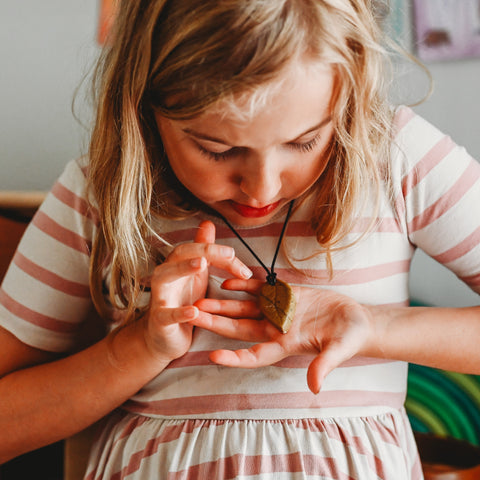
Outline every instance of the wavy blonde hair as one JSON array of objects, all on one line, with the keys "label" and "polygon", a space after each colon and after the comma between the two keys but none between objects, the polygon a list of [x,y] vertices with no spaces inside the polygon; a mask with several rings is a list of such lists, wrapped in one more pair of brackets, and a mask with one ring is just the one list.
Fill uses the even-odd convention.
[{"label": "wavy blonde hair", "polygon": [[[170,169],[152,112],[157,111],[169,119],[191,119],[221,103],[258,91],[259,87],[274,82],[279,72],[292,59],[304,54],[333,65],[336,77],[332,118],[335,132],[327,154],[330,160],[326,169],[312,190],[316,205],[312,222],[320,247],[329,254],[349,232],[355,213],[368,185],[379,190],[390,137],[391,114],[386,99],[384,76],[385,55],[381,43],[382,35],[369,0],[121,0],[110,41],[97,66],[94,88],[97,93],[97,115],[90,143],[89,184],[100,214],[101,226],[95,239],[91,260],[91,290],[96,307],[105,316],[111,315],[111,307],[126,310],[126,318],[134,318],[139,312],[137,308],[138,298],[143,291],[142,278],[155,254],[148,239],[154,234],[151,224],[155,216],[178,219],[194,214],[201,208],[175,178]],[[102,290],[104,270],[108,264],[111,271],[109,304],[105,301]]]}]

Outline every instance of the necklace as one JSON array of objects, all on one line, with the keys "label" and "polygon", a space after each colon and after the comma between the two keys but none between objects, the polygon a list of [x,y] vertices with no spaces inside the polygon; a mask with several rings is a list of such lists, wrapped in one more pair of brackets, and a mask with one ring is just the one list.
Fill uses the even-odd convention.
[{"label": "necklace", "polygon": [[262,286],[259,297],[260,308],[265,317],[283,333],[287,333],[292,324],[295,311],[296,302],[294,294],[289,284],[277,279],[277,275],[274,270],[276,261],[285,232],[288,221],[291,215],[294,201],[292,200],[289,205],[287,213],[277,245],[270,269],[266,266],[258,256],[222,214],[217,214],[261,265],[267,273],[266,279],[266,283]]}]

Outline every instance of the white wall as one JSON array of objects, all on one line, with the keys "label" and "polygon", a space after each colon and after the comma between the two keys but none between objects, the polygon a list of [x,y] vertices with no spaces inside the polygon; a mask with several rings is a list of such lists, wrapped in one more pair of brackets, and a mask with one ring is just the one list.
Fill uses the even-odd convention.
[{"label": "white wall", "polygon": [[[95,39],[98,8],[98,0],[31,0],[11,1],[1,0],[0,5],[0,59],[1,63],[0,86],[0,189],[45,190],[49,188],[68,160],[85,152],[87,133],[72,116],[71,103],[74,91],[91,66],[98,52]],[[480,129],[478,117],[480,113],[480,60],[442,63],[429,65],[435,81],[435,91],[431,98],[416,110],[466,147],[476,158],[480,159]],[[479,298],[467,290],[444,269],[421,254],[416,256],[413,266],[412,289],[414,296],[424,301],[440,305],[476,304]],[[80,115],[88,122],[89,108],[80,102]],[[414,91],[423,87],[423,83],[414,79],[413,84],[408,83],[408,88]]]},{"label": "white wall", "polygon": [[[86,133],[72,116],[71,104],[74,91],[89,68],[96,54],[96,44],[97,0],[26,0],[14,1],[0,0],[0,163],[0,189],[30,189],[45,190],[49,188],[68,160],[78,156],[85,145]],[[82,116],[86,115],[87,109],[82,107]]]}]

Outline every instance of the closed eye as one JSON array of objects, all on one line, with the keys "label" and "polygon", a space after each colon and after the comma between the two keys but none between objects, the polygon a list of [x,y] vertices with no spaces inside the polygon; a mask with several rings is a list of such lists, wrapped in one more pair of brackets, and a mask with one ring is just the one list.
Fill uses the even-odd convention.
[{"label": "closed eye", "polygon": [[201,145],[197,143],[197,147],[202,154],[213,160],[218,161],[226,160],[238,154],[240,149],[239,147],[233,147],[225,151],[221,152],[214,152],[207,149]]},{"label": "closed eye", "polygon": [[[218,161],[222,161],[227,160],[235,156],[240,154],[244,149],[241,147],[233,147],[227,150],[220,152],[215,152],[207,149],[200,144],[195,142],[197,147],[202,154],[213,160]],[[320,134],[318,134],[308,142],[291,142],[284,145],[290,149],[302,152],[309,152],[313,150],[318,143],[321,137]]]},{"label": "closed eye", "polygon": [[309,152],[313,150],[314,148],[318,143],[320,139],[320,134],[317,134],[314,138],[307,142],[293,142],[286,144],[288,148],[289,148],[303,152]]}]

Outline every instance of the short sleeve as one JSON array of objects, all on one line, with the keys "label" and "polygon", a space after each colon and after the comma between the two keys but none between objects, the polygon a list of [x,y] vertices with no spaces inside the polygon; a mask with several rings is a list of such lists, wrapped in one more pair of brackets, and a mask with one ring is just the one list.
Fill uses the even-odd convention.
[{"label": "short sleeve", "polygon": [[426,121],[408,109],[402,109],[397,115],[398,130],[392,162],[394,170],[401,168],[401,192],[398,192],[396,205],[398,214],[403,220],[410,241],[434,259],[447,267],[475,291],[480,292],[480,165],[466,150]]},{"label": "short sleeve", "polygon": [[81,160],[69,162],[28,226],[9,267],[0,290],[0,325],[28,345],[52,352],[67,352],[75,346],[78,328],[92,310],[92,303],[89,289],[89,267],[91,246],[98,224],[98,216],[96,211],[87,201],[86,191],[85,162]]}]

